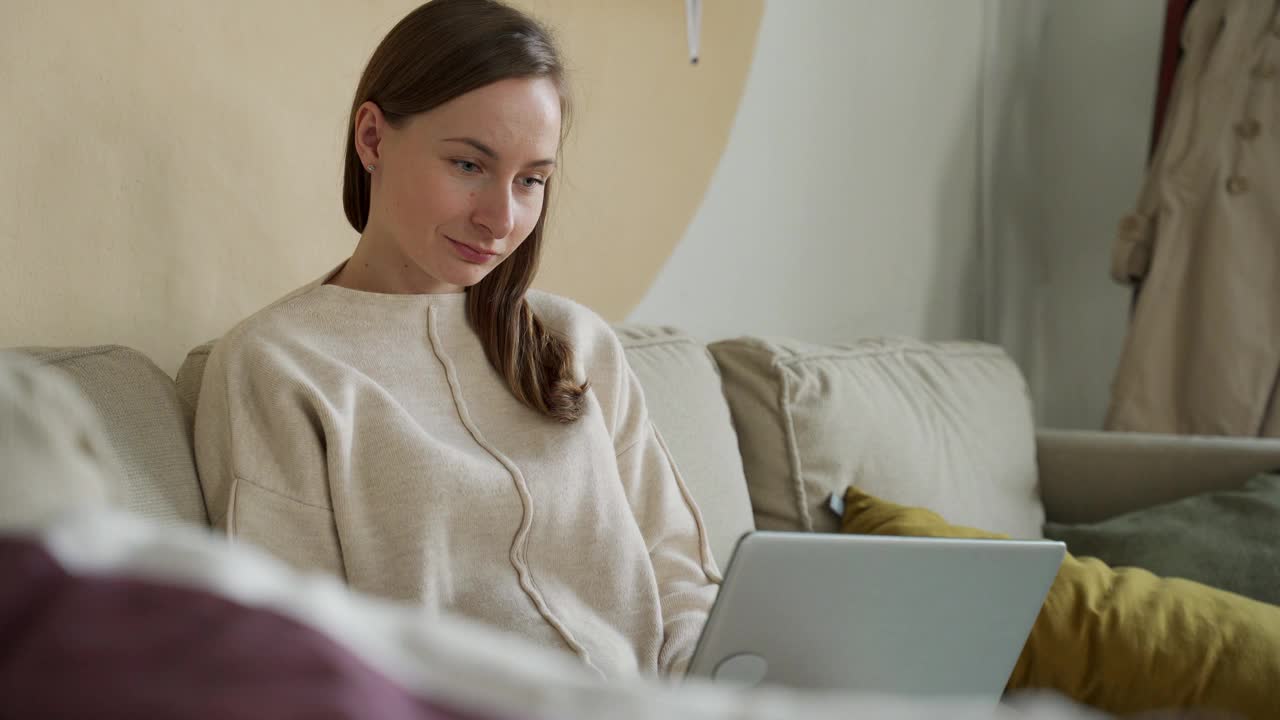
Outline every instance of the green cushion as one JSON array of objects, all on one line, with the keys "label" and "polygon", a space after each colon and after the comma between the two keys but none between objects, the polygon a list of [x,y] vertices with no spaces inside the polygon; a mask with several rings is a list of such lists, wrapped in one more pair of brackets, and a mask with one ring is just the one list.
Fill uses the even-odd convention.
[{"label": "green cushion", "polygon": [[1280,604],[1280,570],[1275,559],[1280,556],[1280,475],[1260,475],[1238,490],[1208,493],[1133,512],[1091,524],[1045,523],[1044,536],[1066,542],[1071,554],[1095,557],[1114,567],[1123,566],[1139,567],[1161,576],[1184,578],[1274,604]]}]

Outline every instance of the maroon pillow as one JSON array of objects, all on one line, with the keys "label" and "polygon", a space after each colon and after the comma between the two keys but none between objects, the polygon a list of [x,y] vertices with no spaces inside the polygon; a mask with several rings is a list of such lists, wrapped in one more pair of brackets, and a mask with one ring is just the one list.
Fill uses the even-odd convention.
[{"label": "maroon pillow", "polygon": [[7,717],[183,718],[373,718],[427,720],[492,720],[487,716],[463,712],[408,692],[321,633],[290,618],[265,610],[244,606],[210,593],[124,577],[69,574],[41,544],[18,537],[0,537],[0,694]]}]

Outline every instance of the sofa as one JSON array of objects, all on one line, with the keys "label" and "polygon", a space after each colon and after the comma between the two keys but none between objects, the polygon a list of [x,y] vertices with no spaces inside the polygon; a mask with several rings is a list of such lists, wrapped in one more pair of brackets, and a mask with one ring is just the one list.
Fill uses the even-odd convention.
[{"label": "sofa", "polygon": [[[839,529],[838,500],[850,484],[891,501],[930,508],[949,519],[1022,537],[1038,537],[1043,521],[1086,522],[1209,490],[1234,488],[1256,473],[1280,468],[1280,441],[1035,430],[1026,384],[1012,361],[998,347],[972,342],[929,343],[908,339],[869,339],[843,345],[820,345],[788,339],[742,338],[704,344],[675,328],[624,326],[614,328],[646,395],[651,414],[702,511],[718,563],[727,564],[738,536],[753,529],[829,532]],[[367,618],[377,616],[353,592],[286,575],[285,567],[249,572],[254,558],[229,559],[212,544],[100,522],[92,529],[55,530],[52,545],[94,557],[100,566],[159,573],[164,580],[202,574],[241,599],[266,600],[318,625],[350,647],[398,638],[420,657],[399,679],[445,692],[505,698],[510,707],[571,708],[570,716],[594,717],[586,708],[628,703],[629,716],[791,717],[803,706],[807,716],[843,717],[853,701],[769,694],[740,701],[721,695],[664,694],[657,687],[599,689],[553,670],[555,664],[524,649],[491,643],[477,630],[423,628],[403,611],[385,611],[393,620],[377,620],[382,633],[370,632]],[[21,348],[20,352],[76,388],[102,421],[105,449],[114,466],[106,501],[153,526],[207,537],[207,519],[192,457],[191,430],[209,343],[193,349],[173,379],[141,353],[125,347]],[[112,543],[149,541],[153,553],[111,547]],[[167,561],[153,557],[156,544],[174,547]],[[36,491],[56,495],[61,489],[42,480]],[[487,679],[505,672],[501,693]],[[425,672],[423,654],[433,659]],[[440,665],[441,655],[457,661]]]},{"label": "sofa", "polygon": [[[843,345],[820,345],[789,339],[741,338],[704,344],[675,328],[620,325],[615,330],[643,387],[651,415],[703,513],[717,561],[724,566],[738,537],[752,529],[835,532],[840,524],[828,501],[851,484],[892,502],[927,507],[951,521],[1023,537],[1039,537],[1043,521],[1088,522],[1202,492],[1237,487],[1255,473],[1280,468],[1280,440],[1194,437],[1035,429],[1028,388],[1016,365],[999,347],[973,342],[926,342],[903,338],[867,339]],[[173,380],[143,354],[123,346],[19,349],[70,378],[104,419],[109,445],[121,464],[123,481],[111,492],[119,506],[162,523],[208,525],[192,453],[191,432],[204,363],[212,342],[193,349]]]}]

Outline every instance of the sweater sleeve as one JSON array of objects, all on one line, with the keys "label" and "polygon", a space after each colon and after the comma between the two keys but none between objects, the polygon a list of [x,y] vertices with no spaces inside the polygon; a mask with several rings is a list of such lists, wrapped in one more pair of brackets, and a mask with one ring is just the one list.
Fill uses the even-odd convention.
[{"label": "sweater sleeve", "polygon": [[289,377],[264,348],[247,349],[241,344],[223,342],[213,349],[205,369],[195,421],[195,455],[201,484],[213,527],[224,530],[231,539],[253,543],[302,570],[319,570],[344,579],[343,561],[327,485],[324,434],[303,380]]},{"label": "sweater sleeve", "polygon": [[645,540],[658,583],[663,625],[663,639],[658,658],[659,670],[663,675],[678,676],[685,672],[716,595],[721,578],[712,556],[704,524],[697,506],[676,467],[661,435],[648,419],[639,382],[624,361],[623,393],[626,400],[620,406],[628,417],[621,418],[618,427],[631,429],[635,435],[618,455],[618,467],[632,511]]}]

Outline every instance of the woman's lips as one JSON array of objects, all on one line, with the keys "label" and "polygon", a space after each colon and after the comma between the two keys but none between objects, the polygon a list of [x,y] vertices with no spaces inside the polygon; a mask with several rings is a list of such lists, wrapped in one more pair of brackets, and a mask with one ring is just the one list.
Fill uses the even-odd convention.
[{"label": "woman's lips", "polygon": [[485,252],[465,244],[461,243],[446,236],[446,238],[451,244],[456,254],[465,261],[474,264],[486,264],[498,253]]}]

